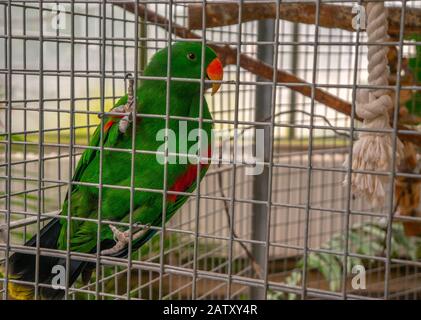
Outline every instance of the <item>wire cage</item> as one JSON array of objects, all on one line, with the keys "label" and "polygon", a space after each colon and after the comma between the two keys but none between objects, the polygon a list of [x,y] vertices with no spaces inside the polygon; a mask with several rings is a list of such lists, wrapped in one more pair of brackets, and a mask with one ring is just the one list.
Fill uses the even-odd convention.
[{"label": "wire cage", "polygon": [[[418,208],[420,191],[419,186],[418,149],[421,144],[417,129],[420,100],[421,1],[380,1],[388,8],[389,38],[384,45],[388,48],[389,89],[397,107],[390,111],[391,128],[388,134],[380,130],[377,135],[391,134],[393,142],[393,165],[389,172],[381,172],[385,178],[386,202],[375,207],[366,198],[353,195],[350,180],[345,179],[352,169],[343,163],[350,157],[356,140],[363,131],[356,107],[358,88],[374,89],[367,82],[369,71],[367,56],[369,44],[364,24],[366,3],[359,1],[191,1],[187,0],[137,1],[118,0],[22,1],[0,1],[0,92],[1,160],[0,219],[2,272],[0,286],[2,299],[9,299],[7,285],[19,281],[8,275],[9,257],[17,251],[35,256],[35,271],[41,255],[60,256],[69,263],[73,259],[94,263],[95,269],[89,278],[79,277],[72,285],[64,284],[64,299],[71,299],[419,299],[421,291],[420,248]],[[224,64],[224,77],[220,91],[216,95],[204,94],[213,116],[214,129],[224,134],[217,147],[221,152],[196,190],[191,193],[187,202],[167,224],[155,226],[158,231],[147,243],[124,258],[113,258],[94,252],[81,254],[70,250],[49,250],[35,243],[32,247],[24,244],[60,212],[70,186],[78,184],[71,180],[81,154],[89,148],[96,126],[104,124],[100,116],[109,111],[127,90],[129,72],[139,84],[144,78],[143,72],[150,58],[159,50],[173,43],[194,41],[219,48],[218,55]],[[404,142],[405,154],[399,165],[395,152],[398,137]],[[243,158],[235,145],[241,139],[252,152]],[[250,174],[250,167],[258,168],[257,152],[263,164],[257,174]],[[37,288],[49,285],[35,279],[26,284]],[[107,225],[97,217],[96,223],[102,227]],[[363,26],[353,26],[356,17]],[[36,289],[34,299],[40,298]]]}]

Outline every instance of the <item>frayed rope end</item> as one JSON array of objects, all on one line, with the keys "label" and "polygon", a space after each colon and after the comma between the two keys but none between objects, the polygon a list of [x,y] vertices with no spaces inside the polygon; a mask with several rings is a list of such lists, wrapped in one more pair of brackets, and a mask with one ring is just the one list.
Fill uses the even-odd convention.
[{"label": "frayed rope end", "polygon": [[[364,171],[381,172],[386,173],[392,171],[393,153],[392,147],[393,143],[390,134],[378,135],[380,134],[364,134],[359,140],[355,142],[352,155],[352,171]],[[386,197],[386,186],[389,181],[389,177],[384,175],[377,175],[373,173],[365,173],[357,172],[352,174],[351,182],[349,182],[349,176],[345,176],[344,185],[351,183],[351,191],[355,196],[364,198],[370,203],[372,207],[383,207]],[[397,138],[396,153],[396,157],[395,166],[397,167],[403,157],[403,143]],[[344,164],[345,168],[349,166],[349,157]]]}]

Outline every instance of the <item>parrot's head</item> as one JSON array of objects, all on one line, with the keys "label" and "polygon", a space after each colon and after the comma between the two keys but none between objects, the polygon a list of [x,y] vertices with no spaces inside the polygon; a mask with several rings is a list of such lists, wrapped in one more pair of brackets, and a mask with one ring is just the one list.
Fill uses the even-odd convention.
[{"label": "parrot's head", "polygon": [[[201,79],[202,53],[202,44],[195,42],[176,42],[171,47],[171,77],[177,78],[196,79]],[[204,51],[203,77],[208,80],[219,81],[223,79],[223,67],[215,52],[207,46]],[[144,72],[145,76],[163,77],[167,77],[168,56],[169,52],[168,47],[157,52],[152,58]],[[172,83],[172,88],[185,92],[196,92],[200,90],[200,82],[196,81],[180,81],[174,80]],[[221,83],[215,82],[206,86],[206,88],[212,88],[212,94],[216,93],[221,85]]]}]

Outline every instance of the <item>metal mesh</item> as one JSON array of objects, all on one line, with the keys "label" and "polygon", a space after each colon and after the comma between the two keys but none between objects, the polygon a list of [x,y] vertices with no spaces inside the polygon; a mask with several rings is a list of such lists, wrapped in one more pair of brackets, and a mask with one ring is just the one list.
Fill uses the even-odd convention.
[{"label": "metal mesh", "polygon": [[[367,40],[365,32],[319,27],[321,5],[356,6],[357,1],[287,1],[294,4],[314,4],[317,18],[311,23],[295,23],[276,15],[275,19],[252,21],[226,26],[194,30],[206,43],[232,46],[240,54],[265,61],[275,69],[283,70],[304,80],[307,84],[296,84],[295,89],[247,71],[238,62],[224,67],[224,83],[216,95],[205,94],[217,129],[230,131],[265,128],[265,168],[261,175],[246,174],[246,165],[235,163],[213,164],[200,186],[170,222],[139,250],[124,259],[115,259],[95,254],[78,255],[74,252],[53,250],[48,254],[80,258],[95,263],[97,267],[87,284],[79,280],[66,290],[65,299],[235,299],[253,298],[284,299],[346,298],[418,299],[420,288],[418,237],[408,236],[401,220],[414,223],[418,219],[395,217],[397,195],[390,193],[391,201],[383,208],[372,208],[366,200],[352,197],[349,184],[342,184],[348,169],[342,165],[352,149],[352,137],[357,135],[360,125],[353,110],[348,116],[315,99],[315,90],[319,89],[351,104],[354,111],[356,89],[367,80]],[[0,218],[4,240],[0,245],[4,265],[1,284],[3,300],[7,298],[5,287],[8,281],[6,256],[29,249],[23,246],[49,220],[44,217],[60,210],[69,188],[74,170],[82,152],[87,149],[94,130],[101,121],[98,116],[109,110],[126,91],[126,74],[131,72],[140,83],[147,62],[154,53],[174,41],[189,41],[167,31],[173,25],[188,26],[189,7],[205,1],[138,1],[137,4],[168,19],[170,27],[138,10],[133,2],[111,1],[0,1],[0,91],[1,161]],[[386,1],[388,7],[403,8],[400,31],[391,40],[397,53],[397,67],[404,67],[404,58],[414,57],[419,43],[403,34],[405,14],[421,8],[420,1]],[[403,83],[404,72],[391,71],[395,81],[390,88],[399,94],[403,90],[420,91],[419,83]],[[366,272],[366,289],[356,289],[352,286],[353,264],[363,265]],[[388,173],[395,178],[420,178],[419,173],[400,170]],[[418,135],[415,126],[400,129],[400,135],[412,136],[415,146]],[[35,217],[33,222],[7,231],[6,227],[15,221]],[[296,91],[302,85],[312,89],[309,97]],[[240,9],[249,1],[232,1],[238,5],[239,16],[245,12]],[[39,244],[30,250],[35,255],[41,255]],[[268,2],[281,9],[286,1]],[[392,134],[395,138],[399,128],[395,121]],[[261,275],[257,274],[255,265],[260,265]]]}]

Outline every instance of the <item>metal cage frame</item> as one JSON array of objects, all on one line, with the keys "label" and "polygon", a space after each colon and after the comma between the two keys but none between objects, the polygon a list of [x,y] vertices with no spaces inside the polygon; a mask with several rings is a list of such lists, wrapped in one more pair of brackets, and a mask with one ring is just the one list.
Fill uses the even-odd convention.
[{"label": "metal cage frame", "polygon": [[[420,261],[396,249],[395,235],[402,235],[402,223],[421,223],[421,217],[396,216],[397,197],[395,189],[399,179],[421,179],[420,172],[393,169],[389,172],[362,172],[389,177],[389,197],[384,208],[370,208],[365,200],[353,197],[350,182],[343,184],[344,176],[354,171],[342,164],[352,153],[354,140],[362,131],[355,112],[357,90],[383,88],[363,83],[367,73],[367,39],[363,30],[352,31],[329,28],[321,21],[326,5],[348,6],[363,5],[362,1],[340,0],[265,1],[260,4],[275,6],[272,18],[243,20],[246,6],[256,1],[158,0],[154,1],[104,0],[0,0],[0,108],[2,161],[1,165],[0,228],[5,240],[0,245],[4,266],[0,287],[3,299],[8,299],[7,283],[20,281],[8,277],[8,257],[15,252],[66,258],[67,267],[72,259],[95,263],[96,270],[91,281],[64,287],[66,299],[294,299],[418,299],[421,291]],[[263,129],[264,171],[255,177],[246,175],[247,164],[237,161],[236,147],[225,162],[213,165],[198,188],[189,195],[190,200],[170,222],[157,227],[158,234],[138,252],[130,251],[127,259],[71,251],[41,248],[38,242],[32,249],[23,244],[53,216],[57,217],[63,201],[74,185],[88,185],[71,180],[77,160],[85,149],[97,149],[102,160],[104,151],[129,152],[132,158],[132,174],[130,187],[102,185],[102,164],[99,170],[99,194],[97,219],[77,218],[98,223],[98,230],[109,223],[101,218],[102,188],[118,188],[130,191],[131,205],[129,223],[115,223],[133,232],[133,193],[137,191],[158,192],[166,196],[186,193],[167,190],[144,190],[134,187],[134,156],[142,151],[89,146],[93,127],[104,126],[103,116],[126,91],[126,74],[132,73],[135,87],[147,77],[142,74],[148,60],[158,49],[176,41],[193,41],[231,51],[225,57],[225,77],[219,94],[206,97],[214,116],[214,126],[229,133],[229,146],[248,130]],[[421,42],[407,39],[406,21],[412,10],[421,10],[421,0],[380,1],[398,11],[398,31],[390,41],[379,44],[396,49],[396,70],[404,70],[404,62]],[[398,107],[392,113],[392,129],[376,133],[392,135],[394,155],[398,137],[419,147],[421,135],[412,123],[402,123]],[[207,4],[220,5],[236,5],[237,24],[208,27]],[[420,83],[405,84],[405,73],[391,70],[395,83],[385,87],[394,92],[394,104],[400,107],[401,91],[421,92]],[[291,20],[281,12],[286,5],[313,5],[314,22]],[[351,284],[353,270],[347,265],[356,261],[371,266],[366,270],[367,288],[355,290]],[[168,60],[167,89],[166,127],[170,118],[169,81],[199,81],[202,94],[210,81],[202,74],[200,80],[170,78],[171,59]],[[328,261],[324,269],[337,278],[326,279],[326,274],[312,271],[312,260],[318,254]],[[192,6],[199,6],[202,28],[188,29]],[[383,250],[374,250],[379,241],[363,227],[375,224],[380,226]],[[338,251],[330,246],[339,235],[343,236]],[[405,240],[414,248],[419,237],[409,237]],[[54,29],[52,22],[59,24],[58,17],[65,20],[63,27]],[[264,66],[278,71],[265,76]],[[35,276],[34,288],[44,286]],[[74,220],[69,211],[61,219]],[[201,129],[204,119],[177,119],[198,121]],[[133,117],[151,117],[133,112]],[[131,130],[133,138],[137,127],[133,125]],[[358,231],[361,238],[351,239]],[[360,245],[368,250],[354,249]]]}]

